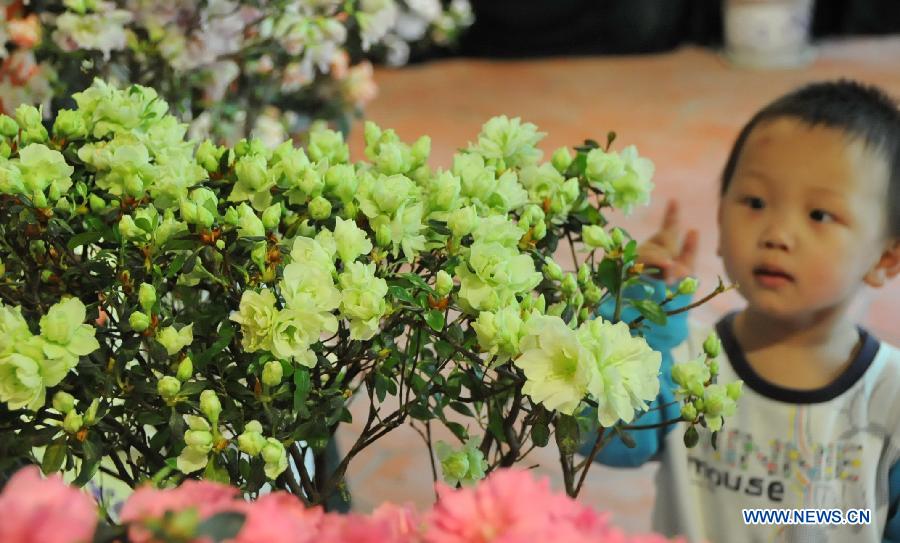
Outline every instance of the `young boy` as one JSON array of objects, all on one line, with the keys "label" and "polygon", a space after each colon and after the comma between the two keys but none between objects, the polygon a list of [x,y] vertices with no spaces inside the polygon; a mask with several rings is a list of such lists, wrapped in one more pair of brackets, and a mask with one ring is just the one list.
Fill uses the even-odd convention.
[{"label": "young boy", "polygon": [[[668,535],[686,535],[690,541],[733,542],[900,542],[900,350],[873,337],[853,322],[847,308],[865,285],[878,288],[900,272],[900,114],[895,103],[880,91],[851,81],[815,83],[782,97],[758,112],[740,132],[724,169],[718,215],[720,255],[728,275],[746,301],[746,307],[721,319],[713,328],[722,341],[719,382],[745,381],[736,415],[728,417],[713,449],[706,431],[694,449],[683,445],[684,426],[631,431],[637,447],[628,448],[618,439],[602,450],[597,461],[614,466],[635,466],[659,458],[654,528]],[[699,356],[708,330],[689,328],[684,313],[670,317],[666,327],[647,327],[647,341],[663,354],[660,395],[651,411],[634,423],[639,426],[680,417],[670,373],[672,360],[685,361]],[[697,237],[694,231],[680,244],[676,206],[670,203],[662,230],[639,248],[639,260],[659,270],[667,283],[690,273]],[[747,523],[742,509],[869,509],[869,522],[841,524]],[[671,307],[685,306],[685,300],[675,300]],[[657,297],[666,290],[659,281]]]}]

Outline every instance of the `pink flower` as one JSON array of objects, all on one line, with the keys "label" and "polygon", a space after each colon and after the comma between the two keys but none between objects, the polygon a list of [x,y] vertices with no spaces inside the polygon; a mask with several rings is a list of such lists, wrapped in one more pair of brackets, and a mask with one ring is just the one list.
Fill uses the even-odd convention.
[{"label": "pink flower", "polygon": [[[230,486],[206,481],[187,480],[177,488],[160,490],[147,486],[137,489],[125,503],[122,509],[121,523],[138,522],[162,518],[167,511],[178,512],[193,508],[197,510],[200,519],[204,519],[217,513],[225,511],[240,510],[242,502],[236,501],[238,490]],[[133,543],[149,543],[152,539],[147,531],[136,526],[128,532]]]},{"label": "pink flower", "polygon": [[233,543],[305,543],[317,540],[319,527],[325,515],[320,508],[306,508],[298,498],[285,492],[276,492],[260,497],[256,502],[244,503],[240,509],[246,516],[245,522]]},{"label": "pink flower", "polygon": [[607,523],[606,515],[598,513],[563,494],[552,492],[547,479],[535,480],[529,472],[517,469],[497,470],[474,488],[455,490],[443,485],[438,486],[439,500],[427,518],[428,528],[424,538],[427,543],[523,543],[535,541],[558,543],[653,543],[653,539],[630,538]]},{"label": "pink flower", "polygon": [[0,540],[4,543],[87,543],[92,540],[98,520],[96,503],[78,489],[67,487],[58,474],[44,479],[35,465],[22,469],[9,481],[0,497],[0,509],[5,517],[0,524]]},{"label": "pink flower", "polygon": [[324,521],[317,541],[323,543],[419,543],[421,540],[414,513],[411,509],[390,504],[386,504],[381,506],[369,516],[355,514],[343,515],[327,515]]}]

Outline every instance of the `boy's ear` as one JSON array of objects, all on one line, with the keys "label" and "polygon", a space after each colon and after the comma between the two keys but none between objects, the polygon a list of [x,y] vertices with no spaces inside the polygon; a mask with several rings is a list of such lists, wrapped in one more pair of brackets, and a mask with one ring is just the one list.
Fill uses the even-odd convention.
[{"label": "boy's ear", "polygon": [[900,274],[900,239],[896,239],[892,243],[883,253],[878,262],[864,277],[864,281],[869,285],[876,288],[881,287],[890,279]]}]

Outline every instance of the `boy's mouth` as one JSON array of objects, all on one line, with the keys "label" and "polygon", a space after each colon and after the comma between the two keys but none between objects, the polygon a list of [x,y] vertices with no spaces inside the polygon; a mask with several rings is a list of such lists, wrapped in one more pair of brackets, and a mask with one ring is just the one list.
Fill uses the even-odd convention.
[{"label": "boy's mouth", "polygon": [[794,281],[794,277],[781,269],[774,266],[763,265],[765,266],[758,266],[753,269],[753,275],[759,282],[766,286],[779,286]]}]

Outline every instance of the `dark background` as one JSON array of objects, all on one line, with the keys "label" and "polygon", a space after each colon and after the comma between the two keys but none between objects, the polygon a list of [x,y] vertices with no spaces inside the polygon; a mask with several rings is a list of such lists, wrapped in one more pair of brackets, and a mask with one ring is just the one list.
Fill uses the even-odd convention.
[{"label": "dark background", "polygon": [[[631,54],[666,51],[687,43],[715,47],[722,43],[722,0],[470,0],[476,18],[455,52],[432,52],[425,57],[456,55],[475,57],[535,57],[556,55]],[[813,39],[828,36],[900,33],[900,0],[814,0]]]}]

